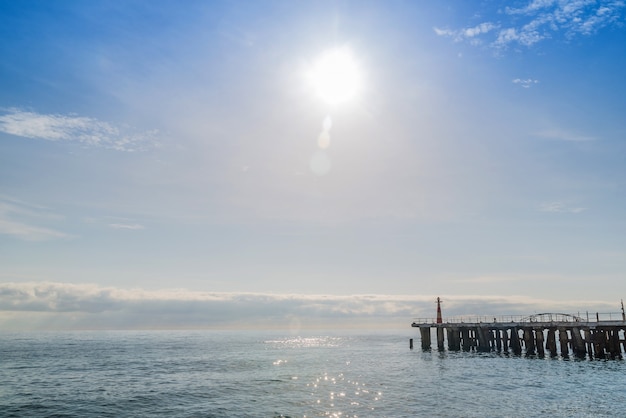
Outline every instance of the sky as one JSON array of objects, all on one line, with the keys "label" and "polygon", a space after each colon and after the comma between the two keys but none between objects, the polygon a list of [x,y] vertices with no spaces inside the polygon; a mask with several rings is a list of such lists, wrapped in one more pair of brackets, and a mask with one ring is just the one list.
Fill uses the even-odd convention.
[{"label": "sky", "polygon": [[626,1],[621,0],[439,1],[435,2],[379,1],[30,1],[0,1],[0,330],[283,327],[294,331],[321,326],[408,327],[415,317],[434,317],[436,297],[442,297],[444,315],[528,315],[544,312],[619,312],[626,288]]}]

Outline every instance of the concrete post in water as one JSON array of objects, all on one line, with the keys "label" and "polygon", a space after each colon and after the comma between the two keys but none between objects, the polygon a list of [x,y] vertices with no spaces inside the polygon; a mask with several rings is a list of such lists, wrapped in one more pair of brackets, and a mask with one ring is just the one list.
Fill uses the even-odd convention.
[{"label": "concrete post in water", "polygon": [[503,329],[502,332],[502,339],[503,351],[508,352],[509,348],[508,343],[508,331],[507,329]]},{"label": "concrete post in water", "polygon": [[496,348],[499,353],[502,349],[502,343],[501,332],[499,329],[495,329],[497,330],[494,330],[496,334]]},{"label": "concrete post in water", "polygon": [[582,358],[586,357],[586,351],[585,344],[582,338],[580,333],[582,329],[579,327],[572,327],[571,330],[573,349],[574,354],[578,357]]},{"label": "concrete post in water", "polygon": [[473,344],[472,343],[471,331],[469,327],[464,327],[461,329],[462,343],[462,347],[464,351],[470,351]]},{"label": "concrete post in water", "polygon": [[526,352],[527,355],[531,355],[535,354],[535,340],[532,329],[533,328],[525,326],[527,327],[523,327],[524,337],[524,341]]},{"label": "concrete post in water", "polygon": [[606,354],[608,354],[609,350],[609,331],[605,329],[601,329],[603,330],[600,330],[601,335],[600,342],[601,347],[604,352],[606,358]]},{"label": "concrete post in water", "polygon": [[552,358],[553,357],[557,356],[556,342],[555,329],[556,328],[549,328],[547,334],[546,347],[549,351]]},{"label": "concrete post in water", "polygon": [[607,329],[607,350],[609,354],[611,359],[615,359],[616,357],[619,353],[619,351],[616,351],[616,343],[615,334],[617,331],[613,329]]},{"label": "concrete post in water", "polygon": [[476,333],[478,338],[478,351],[485,352],[486,352],[490,351],[490,347],[489,340],[490,331],[489,329],[485,327],[480,326],[476,329]]},{"label": "concrete post in water", "polygon": [[519,355],[520,355],[522,351],[519,336],[519,331],[517,327],[513,327],[511,330],[510,341],[511,348],[514,354]]},{"label": "concrete post in water", "polygon": [[544,343],[544,338],[543,329],[541,328],[536,328],[535,330],[536,342],[536,348],[539,356],[541,357],[545,356]]},{"label": "concrete post in water", "polygon": [[448,350],[452,351],[456,351],[460,350],[460,330],[457,328],[447,328],[446,331],[447,331],[448,349]]},{"label": "concrete post in water", "polygon": [[568,338],[567,330],[564,328],[559,328],[559,339],[561,355],[563,357],[569,357]]},{"label": "concrete post in water", "polygon": [[410,350],[413,350],[413,340],[412,337],[409,341]]},{"label": "concrete post in water", "polygon": [[490,351],[492,350],[495,351],[495,339],[494,334],[492,329],[487,328],[487,329],[484,330]]},{"label": "concrete post in water", "polygon": [[591,330],[587,328],[583,330],[584,337],[586,344],[588,353],[590,358],[594,357],[594,353],[597,353],[597,348],[594,348],[594,342],[593,344],[594,337]]},{"label": "concrete post in water", "polygon": [[593,337],[594,343],[594,348],[596,351],[596,357],[602,359],[606,357],[607,333],[604,329],[596,329]]},{"label": "concrete post in water", "polygon": [[477,334],[476,329],[477,328],[473,327],[469,329],[470,341],[470,347],[475,350],[477,346]]},{"label": "concrete post in water", "polygon": [[430,350],[431,348],[431,330],[429,326],[425,326],[427,327],[421,327],[419,328],[421,337],[421,345],[423,350]]},{"label": "concrete post in water", "polygon": [[437,344],[439,352],[444,350],[444,331],[443,327],[439,326],[436,328],[437,340]]}]

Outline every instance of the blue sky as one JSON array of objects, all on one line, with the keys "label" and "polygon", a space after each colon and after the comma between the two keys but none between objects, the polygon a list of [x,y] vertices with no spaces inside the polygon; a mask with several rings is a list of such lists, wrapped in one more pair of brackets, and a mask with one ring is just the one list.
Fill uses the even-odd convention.
[{"label": "blue sky", "polygon": [[[272,2],[34,1],[0,1],[0,274],[0,329],[229,326],[250,324],[299,327],[327,323],[409,324],[413,316],[433,316],[435,297],[442,296],[448,313],[485,315],[588,310],[617,311],[626,291],[626,90],[626,2],[537,0],[506,3],[469,1],[413,2]],[[359,81],[346,101],[328,102],[313,80],[323,56],[341,50],[355,70],[334,89]]]}]

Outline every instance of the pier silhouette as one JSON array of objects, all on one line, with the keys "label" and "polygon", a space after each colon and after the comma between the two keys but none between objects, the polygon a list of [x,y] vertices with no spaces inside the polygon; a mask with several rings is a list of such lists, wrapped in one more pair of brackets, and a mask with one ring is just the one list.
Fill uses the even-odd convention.
[{"label": "pier silhouette", "polygon": [[461,351],[496,352],[555,357],[559,355],[565,357],[574,356],[578,358],[621,359],[626,351],[626,317],[622,306],[622,313],[597,313],[591,318],[562,313],[543,313],[526,316],[484,317],[463,317],[443,318],[441,314],[441,299],[437,297],[437,318],[416,318],[411,326],[419,329],[422,350],[432,350],[431,335],[434,328],[436,336],[436,346],[438,350]]}]

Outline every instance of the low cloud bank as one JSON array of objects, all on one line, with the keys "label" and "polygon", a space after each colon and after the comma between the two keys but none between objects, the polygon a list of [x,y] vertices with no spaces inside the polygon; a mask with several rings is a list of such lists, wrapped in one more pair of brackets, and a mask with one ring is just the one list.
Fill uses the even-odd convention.
[{"label": "low cloud bank", "polygon": [[[342,296],[328,295],[238,293],[222,293],[180,290],[162,290],[124,289],[85,284],[47,283],[0,283],[0,330],[9,331],[31,330],[106,329],[132,329],[259,328],[294,329],[324,327],[368,328],[392,327],[399,328],[408,327],[415,318],[431,318],[435,316],[435,296],[359,295]],[[511,296],[442,296],[444,317],[477,316],[529,315],[544,312],[559,312],[577,314],[582,311],[603,312],[617,311],[614,303],[541,300]]]}]

